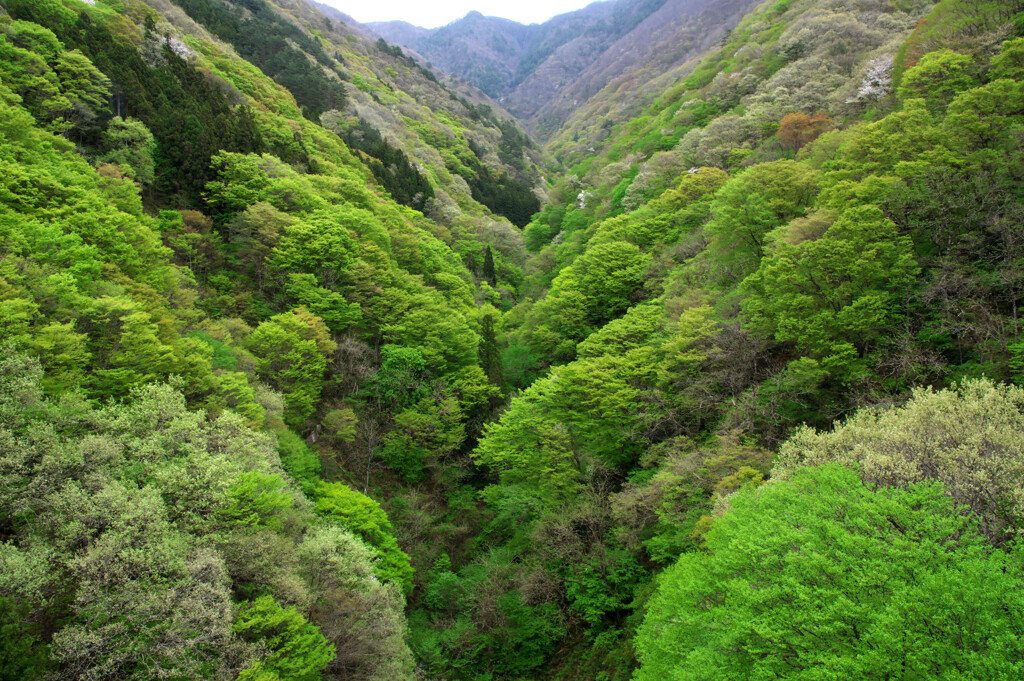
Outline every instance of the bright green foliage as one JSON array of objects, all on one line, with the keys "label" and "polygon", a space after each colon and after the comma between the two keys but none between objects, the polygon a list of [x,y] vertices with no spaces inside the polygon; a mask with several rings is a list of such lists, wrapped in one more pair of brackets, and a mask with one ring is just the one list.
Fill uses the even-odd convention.
[{"label": "bright green foliage", "polygon": [[316,486],[320,480],[321,464],[319,458],[296,433],[287,429],[277,430],[278,450],[282,467],[298,484],[307,497],[312,497]]},{"label": "bright green foliage", "polygon": [[778,161],[757,165],[727,183],[718,190],[711,205],[711,219],[704,230],[713,241],[708,251],[727,282],[735,284],[756,269],[765,253],[766,238],[770,231],[801,215],[813,201],[817,188],[815,174],[804,166],[792,161]]},{"label": "bright green foliage", "polygon": [[992,59],[992,66],[990,74],[993,79],[1013,79],[1019,81],[1024,74],[1024,38],[1016,38],[1003,42],[1000,46],[1000,52]]},{"label": "bright green foliage", "polygon": [[108,124],[103,136],[102,148],[103,152],[98,161],[105,163],[117,163],[125,172],[129,167],[137,182],[148,185],[154,183],[155,175],[153,154],[155,150],[155,138],[143,122],[131,118],[123,119],[116,115]]},{"label": "bright green foliage", "polygon": [[359,320],[361,316],[359,305],[347,303],[342,295],[334,291],[317,286],[315,276],[311,274],[301,274],[293,273],[288,276],[288,282],[285,286],[288,295],[299,304],[321,318],[332,332],[337,332],[343,330]]},{"label": "bright green foliage", "polygon": [[478,462],[502,472],[503,481],[507,483],[520,482],[533,486],[544,495],[554,497],[572,494],[577,488],[578,467],[566,429],[554,420],[548,410],[547,386],[534,383],[516,400],[498,423],[489,426],[474,456]]},{"label": "bright green foliage", "polygon": [[866,370],[862,358],[901,312],[902,293],[910,285],[918,271],[909,239],[898,235],[894,225],[875,207],[865,206],[848,210],[838,218],[820,239],[793,245],[783,243],[743,285],[750,295],[743,303],[752,328],[783,342],[792,341],[802,350],[819,359],[841,380],[852,380]]},{"label": "bright green foliage", "polygon": [[488,426],[474,456],[480,462],[500,472],[503,484],[530,484],[550,498],[557,499],[576,491],[580,472],[591,463],[588,459],[597,459],[608,465],[624,467],[634,460],[643,437],[638,431],[643,427],[642,415],[635,414],[639,391],[631,384],[649,370],[635,360],[606,355],[598,358],[580,360],[556,369],[549,377],[537,381],[515,400],[499,421]]},{"label": "bright green foliage", "polygon": [[[843,616],[879,617],[870,652],[835,663],[834,678],[862,678],[879,660],[940,661],[956,655],[920,629],[958,619],[964,602],[1015,603],[1020,510],[1017,395],[989,384],[916,396],[903,410],[863,412],[823,434],[803,431],[784,447],[775,482],[764,483],[772,453],[801,421],[820,428],[864,405],[899,404],[913,385],[945,385],[963,376],[1021,377],[1021,130],[1024,120],[1019,41],[995,42],[1012,31],[1010,4],[884,0],[853,11],[843,1],[785,0],[754,9],[687,77],[648,63],[585,103],[544,152],[547,207],[534,218],[533,155],[515,125],[439,86],[399,49],[367,41],[306,3],[233,0],[173,2],[235,50],[224,51],[160,3],[6,0],[0,30],[0,341],[18,345],[0,354],[0,624],[17,641],[0,646],[0,663],[40,668],[54,678],[279,679],[298,676],[384,681],[424,675],[449,681],[504,681],[540,677],[624,681],[634,667],[632,639],[662,568],[683,558],[711,566],[736,506],[783,491],[800,463],[848,463],[872,489],[801,482],[800,494],[749,513],[731,548],[773,541],[792,508],[808,510],[761,562],[785,575],[873,536],[841,559],[884,562],[859,604],[828,589],[872,573],[843,567],[763,605],[767,624],[753,633],[746,616],[684,638],[684,645],[743,638],[720,658],[765,661],[778,631],[794,638],[792,603],[823,601],[809,618],[823,632],[808,656],[869,639],[842,636]],[[920,568],[917,587],[899,581],[942,528],[968,533],[936,562],[970,551],[977,568],[951,587]],[[274,618],[307,642],[281,654],[287,642],[232,629],[240,600],[249,620]],[[982,528],[984,551],[964,520],[914,484],[934,477]],[[900,527],[853,523],[868,498],[895,509],[905,496],[920,506],[892,513]],[[840,126],[801,147],[779,125],[802,116]],[[693,587],[772,596],[768,583],[709,578],[696,576]],[[985,563],[1003,560],[1009,569],[984,593]],[[321,461],[332,480],[359,481],[380,503],[338,482],[321,482]],[[488,212],[477,200],[527,226],[524,233]],[[406,647],[405,592],[417,660]],[[354,83],[353,106],[341,107],[344,78]],[[666,625],[710,615],[690,607]],[[502,379],[522,393],[501,397]],[[907,598],[880,598],[898,585]],[[668,635],[644,645],[676,645]]]},{"label": "bright green foliage", "polygon": [[670,326],[672,333],[661,348],[664,357],[657,368],[659,381],[663,386],[676,382],[683,382],[696,376],[699,370],[699,364],[708,358],[704,347],[707,340],[714,336],[717,330],[717,323],[710,308],[703,306],[688,309],[681,314],[676,322]]},{"label": "bright green foliage", "polygon": [[25,106],[39,122],[53,132],[67,133],[73,128],[91,122],[105,106],[109,96],[110,80],[94,66],[88,58],[77,50],[66,51],[53,32],[37,24],[24,21],[15,21],[0,27],[0,81],[21,97]]},{"label": "bright green foliage", "polygon": [[728,173],[718,168],[710,167],[702,167],[683,176],[676,187],[665,192],[660,198],[674,207],[678,210],[689,204],[716,193],[729,179]]},{"label": "bright green foliage", "polygon": [[705,402],[706,386],[702,384],[702,371],[706,370],[709,363],[718,359],[718,350],[713,343],[721,331],[721,327],[712,310],[704,305],[683,311],[676,322],[665,324],[670,334],[654,357],[646,360],[654,363],[656,385],[661,392],[660,399],[672,405],[677,419],[688,427],[688,432],[697,432],[714,413]]},{"label": "bright green foliage", "polygon": [[355,243],[346,225],[347,219],[359,219],[358,211],[320,211],[286,227],[274,256],[275,265],[283,270],[305,272],[315,276],[318,283],[325,284],[336,281],[343,271],[351,267],[355,250]]},{"label": "bright green foliage", "polygon": [[116,206],[108,201],[104,181],[61,139],[37,129],[23,110],[0,100],[0,138],[0,163],[4,168],[0,182],[0,236],[5,254],[3,314],[7,323],[0,327],[0,337],[15,339],[41,358],[50,373],[47,379],[54,389],[88,385],[97,397],[126,394],[132,386],[177,372],[201,384],[209,379],[209,370],[174,330],[168,297],[180,294],[180,284],[155,231],[143,215],[133,183],[111,179],[111,183],[130,186],[128,202]]},{"label": "bright green foliage", "polygon": [[534,306],[523,329],[523,335],[530,348],[542,356],[560,360],[570,360],[574,357],[576,344],[590,334],[594,329],[624,312],[640,295],[640,289],[645,272],[650,262],[650,256],[633,243],[622,240],[619,235],[598,234],[593,239],[594,245],[556,276],[546,297]]},{"label": "bright green foliage", "polygon": [[391,532],[391,524],[378,502],[344,484],[323,482],[318,486],[316,503],[318,512],[336,519],[349,529],[364,537],[370,542],[376,544],[384,540]]},{"label": "bright green foliage", "polygon": [[563,218],[567,209],[549,203],[539,212],[535,214],[532,220],[523,230],[527,248],[531,251],[538,251],[552,239],[561,230]]},{"label": "bright green foliage", "polygon": [[211,158],[211,166],[217,170],[218,179],[207,183],[205,197],[208,204],[220,214],[226,217],[242,211],[262,199],[263,193],[270,185],[270,179],[259,163],[260,157],[254,154],[245,155],[236,153],[223,152]]},{"label": "bright green foliage", "polygon": [[240,608],[232,629],[246,640],[265,643],[268,655],[242,671],[238,678],[247,681],[260,681],[266,679],[278,679],[282,681],[314,681],[320,678],[320,673],[335,656],[335,647],[326,640],[321,632],[293,607],[284,608],[270,596],[261,596],[251,603]]},{"label": "bright green foliage", "polygon": [[[52,30],[67,46],[76,48],[101,70],[116,105],[114,113],[142,120],[157,139],[156,164],[159,190],[173,193],[183,191],[194,206],[205,183],[213,178],[208,166],[212,154],[222,149],[247,152],[262,147],[251,110],[243,105],[232,111],[228,104],[228,97],[216,84],[159,43],[157,36],[145,35],[148,61],[130,36],[141,37],[135,27],[128,28],[108,7],[67,9],[59,2],[8,2],[8,9],[16,18],[39,22]],[[102,85],[82,60],[77,59],[64,70],[80,84]],[[74,117],[88,120],[89,109],[75,104]],[[104,94],[98,98],[104,110],[110,99]],[[81,12],[85,19],[77,21]]]},{"label": "bright green foliage", "polygon": [[160,376],[170,373],[175,367],[174,348],[162,340],[160,330],[153,318],[134,301],[126,297],[98,299],[90,311],[93,323],[106,329],[108,339],[116,338],[118,342],[106,353],[99,347],[96,359],[101,367],[92,378],[92,387],[98,392],[105,395],[122,393],[126,388],[154,380]]},{"label": "bright green foliage", "polygon": [[941,111],[958,93],[968,89],[976,82],[970,74],[972,60],[969,56],[960,54],[947,49],[940,49],[923,56],[917,64],[907,70],[903,75],[899,91],[901,99],[924,98],[933,113]]},{"label": "bright green foliage", "polygon": [[407,591],[411,590],[413,571],[407,555],[398,545],[392,532],[391,522],[378,503],[369,497],[342,484],[321,482],[317,489],[316,511],[361,537],[377,550],[380,560],[377,572],[382,579],[393,580]]},{"label": "bright green foliage", "polygon": [[578,345],[578,354],[582,357],[596,357],[608,354],[621,354],[654,343],[661,330],[663,319],[663,312],[657,304],[633,306],[622,316],[601,327]]},{"label": "bright green foliage", "polygon": [[595,246],[575,261],[573,268],[577,284],[587,298],[586,302],[590,318],[596,321],[605,321],[617,316],[628,308],[632,296],[639,287],[649,258],[634,245],[626,242],[614,242]]},{"label": "bright green foliage", "polygon": [[864,678],[908,675],[924,678],[1012,678],[1024,672],[1024,601],[1020,594],[1020,554],[991,553],[967,518],[955,512],[939,484],[915,484],[906,489],[874,489],[864,486],[853,471],[833,466],[801,471],[791,479],[732,496],[728,513],[716,520],[706,538],[709,553],[687,555],[663,574],[636,642],[642,664],[636,679]]},{"label": "bright green foliage", "polygon": [[439,296],[420,295],[416,296],[401,296],[392,311],[396,313],[383,328],[388,343],[413,348],[420,352],[428,368],[438,373],[445,373],[476,363],[476,353],[480,337],[467,325],[466,320],[438,300]]},{"label": "bright green foliage", "polygon": [[776,220],[780,222],[785,222],[804,214],[808,206],[813,204],[818,188],[818,174],[803,164],[787,160],[756,164],[738,177],[739,184],[751,192],[763,197]]},{"label": "bright green foliage", "polygon": [[220,515],[227,523],[235,525],[254,526],[262,525],[275,529],[282,529],[281,511],[292,506],[292,495],[282,491],[285,481],[278,475],[266,475],[255,472],[247,472],[241,474],[233,485],[227,489],[228,505],[220,511]]},{"label": "bright green foliage", "polygon": [[223,372],[215,377],[214,381],[218,398],[223,401],[224,406],[243,416],[250,427],[258,427],[264,424],[266,413],[264,407],[257,402],[255,392],[244,372]]},{"label": "bright green foliage", "polygon": [[66,28],[74,23],[75,19],[74,11],[64,6],[60,0],[9,0],[6,4],[7,9],[16,15],[30,8],[34,11],[34,15],[40,19],[40,23],[49,26]]},{"label": "bright green foliage", "polygon": [[992,541],[1000,544],[1016,539],[1024,529],[1024,492],[1021,485],[1024,463],[1024,389],[994,384],[988,379],[966,381],[947,390],[917,389],[906,406],[879,412],[863,409],[829,433],[802,429],[783,445],[772,476],[785,478],[794,474],[800,466],[839,462],[859,469],[868,484],[904,485],[923,480],[937,480],[958,505],[967,506],[978,517],[982,531]]},{"label": "bright green foliage", "polygon": [[972,166],[989,154],[982,151],[991,146],[991,151],[1004,154],[1008,152],[1013,153],[1009,135],[1024,114],[1024,85],[1018,80],[1001,79],[958,95],[949,106],[942,126],[946,136],[943,142],[956,152],[974,156]]},{"label": "bright green foliage", "polygon": [[287,407],[286,420],[291,426],[299,427],[312,414],[318,401],[323,383],[323,375],[326,368],[326,355],[334,350],[335,346],[322,320],[301,307],[290,312],[275,316],[260,325],[253,333],[249,340],[249,347],[257,359],[257,371],[284,392]]},{"label": "bright green foliage", "polygon": [[717,263],[726,268],[723,278],[730,283],[735,283],[757,268],[764,253],[765,237],[778,223],[765,200],[757,194],[751,194],[740,180],[734,180],[723,187],[718,193],[712,207],[712,220],[706,227],[706,232],[713,240],[713,253]]},{"label": "bright green foliage", "polygon": [[644,415],[637,410],[639,391],[635,385],[650,370],[634,357],[619,358],[609,354],[600,358],[580,360],[555,370],[547,381],[548,407],[553,418],[566,425],[572,448],[578,457],[585,453],[598,457],[610,465],[624,468],[629,465],[637,454],[638,447],[644,440],[641,430],[644,423]]}]

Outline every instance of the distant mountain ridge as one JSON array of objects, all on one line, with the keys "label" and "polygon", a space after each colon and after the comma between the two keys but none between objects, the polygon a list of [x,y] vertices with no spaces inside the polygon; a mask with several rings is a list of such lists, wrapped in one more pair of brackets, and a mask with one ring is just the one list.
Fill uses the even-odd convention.
[{"label": "distant mountain ridge", "polygon": [[613,0],[593,3],[580,10],[557,16],[541,24],[524,25],[507,19],[485,16],[475,11],[458,20],[438,29],[423,29],[404,22],[378,22],[365,25],[388,41],[404,45],[429,59],[434,66],[468,81],[496,99],[541,137],[547,137],[560,127],[574,110],[616,78],[631,72],[635,66],[656,63],[665,69],[677,66],[707,49],[730,30],[744,13],[757,3],[752,0]]}]

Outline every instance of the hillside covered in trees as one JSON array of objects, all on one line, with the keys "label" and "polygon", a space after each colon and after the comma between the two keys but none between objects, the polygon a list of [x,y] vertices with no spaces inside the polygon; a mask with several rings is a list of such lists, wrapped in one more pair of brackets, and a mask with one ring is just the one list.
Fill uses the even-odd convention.
[{"label": "hillside covered in trees", "polygon": [[[677,53],[594,63],[580,101],[547,120],[542,141],[485,94],[359,26],[302,0],[0,0],[0,678],[29,680],[214,679],[253,681],[373,680],[1016,679],[1024,673],[1024,234],[1024,5],[1016,0],[773,0],[698,11],[698,3],[617,3],[587,11],[582,44],[570,14],[545,29],[548,42],[514,58],[558,67],[646,36],[652,49],[690,35]],[[633,18],[620,26],[589,26],[605,13]]]}]

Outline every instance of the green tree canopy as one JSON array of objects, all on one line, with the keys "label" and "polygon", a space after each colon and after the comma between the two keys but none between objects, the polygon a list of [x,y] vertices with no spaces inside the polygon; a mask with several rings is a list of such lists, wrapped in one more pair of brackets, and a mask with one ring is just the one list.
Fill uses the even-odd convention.
[{"label": "green tree canopy", "polygon": [[312,314],[305,308],[299,307],[292,311],[275,316],[259,325],[249,340],[249,347],[257,359],[257,369],[260,374],[284,392],[287,406],[286,421],[297,428],[312,414],[318,401],[323,385],[327,354],[333,352],[336,347],[323,320]]},{"label": "green tree canopy", "polygon": [[1024,672],[1024,600],[1021,576],[1022,554],[990,551],[969,518],[958,512],[939,484],[923,483],[900,489],[865,487],[854,471],[835,466],[801,470],[789,480],[738,493],[730,498],[731,509],[717,519],[707,536],[708,553],[688,554],[663,574],[636,642],[641,664],[636,681],[701,679],[952,678],[992,679],[1015,678]]},{"label": "green tree canopy", "polygon": [[773,254],[763,260],[759,269],[743,283],[750,296],[742,303],[750,328],[783,342],[793,341],[799,349],[824,362],[841,380],[850,380],[865,370],[861,359],[873,342],[888,329],[901,312],[901,292],[906,291],[919,271],[909,238],[899,235],[893,223],[876,206],[858,206],[843,213],[820,239],[804,241],[796,245],[780,243]]},{"label": "green tree canopy", "polygon": [[838,462],[858,469],[863,480],[870,484],[902,486],[925,480],[942,481],[945,493],[977,516],[983,533],[998,545],[1016,539],[1024,532],[1024,388],[996,384],[987,379],[968,380],[945,390],[917,389],[905,406],[881,411],[863,409],[830,431],[819,432],[804,427],[782,446],[772,476],[787,479],[804,466]]},{"label": "green tree canopy", "polygon": [[321,632],[293,607],[283,607],[270,596],[261,596],[254,601],[241,607],[232,629],[246,640],[266,643],[267,655],[255,664],[242,671],[238,678],[242,681],[315,681],[321,677],[320,673],[335,656],[334,646],[327,641]]},{"label": "green tree canopy", "polygon": [[137,181],[143,184],[152,184],[155,178],[154,153],[156,145],[154,137],[144,123],[132,118],[124,119],[116,115],[109,123],[103,137],[103,152],[99,159],[100,162],[115,163],[123,167],[130,167]]},{"label": "green tree canopy", "polygon": [[924,55],[917,64],[908,69],[903,75],[898,94],[903,100],[916,97],[925,99],[932,113],[942,110],[953,98],[958,93],[969,88],[976,83],[970,72],[973,61],[969,56],[957,53],[947,49],[940,49]]}]

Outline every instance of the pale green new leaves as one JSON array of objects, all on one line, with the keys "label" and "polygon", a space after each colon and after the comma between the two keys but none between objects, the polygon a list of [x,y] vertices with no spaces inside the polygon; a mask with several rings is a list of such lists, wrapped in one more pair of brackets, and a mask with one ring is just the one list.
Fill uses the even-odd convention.
[{"label": "pale green new leaves", "polygon": [[323,320],[305,308],[300,307],[287,313],[277,315],[260,324],[249,339],[249,347],[257,358],[257,369],[261,375],[284,392],[287,406],[286,421],[294,427],[299,427],[313,412],[322,388],[327,363],[326,355],[334,351],[335,345]]},{"label": "pale green new leaves", "polygon": [[785,479],[795,474],[800,466],[836,462],[858,467],[866,482],[897,486],[925,480],[941,480],[948,495],[977,515],[984,535],[999,543],[1018,537],[1024,528],[1024,389],[999,385],[985,379],[968,381],[947,390],[917,389],[906,406],[877,413],[871,410],[862,410],[830,432],[817,432],[805,427],[783,445],[772,476]]},{"label": "pale green new leaves", "polygon": [[376,569],[382,580],[393,580],[405,590],[411,593],[413,572],[408,555],[398,545],[388,516],[375,500],[341,483],[320,482],[316,490],[317,496],[316,511],[327,518],[359,536],[374,548],[381,559]]},{"label": "pale green new leaves", "polygon": [[156,147],[155,138],[143,122],[131,118],[123,119],[116,115],[110,122],[103,136],[104,152],[98,160],[105,163],[115,163],[122,167],[130,167],[137,181],[143,184],[151,184],[155,178],[155,174],[153,154]]},{"label": "pale green new leaves", "polygon": [[488,426],[473,456],[478,462],[502,473],[502,483],[526,482],[535,487],[545,496],[557,497],[572,493],[577,487],[579,464],[572,451],[567,429],[553,418],[548,409],[550,378],[533,383],[520,397],[514,399],[510,408],[499,421]]},{"label": "pale green new leaves", "polygon": [[607,354],[623,354],[628,351],[643,347],[654,342],[662,327],[664,314],[660,305],[646,304],[632,307],[621,317],[610,322],[578,344],[577,352],[580,357],[597,357]]},{"label": "pale green new leaves", "polygon": [[261,163],[261,157],[255,154],[246,155],[228,152],[221,152],[211,158],[211,166],[219,170],[218,180],[207,183],[206,190],[206,198],[209,204],[219,212],[226,214],[238,213],[261,200],[264,192],[271,184],[270,178]]},{"label": "pale green new leaves", "polygon": [[112,678],[145,679],[154,674],[197,681],[213,674],[221,652],[230,637],[231,604],[223,561],[211,550],[190,551],[184,536],[168,522],[165,507],[156,488],[134,489],[113,481],[93,494],[73,483],[51,498],[51,512],[46,516],[60,551],[75,552],[65,566],[76,585],[73,621],[56,633],[50,651],[66,678]]},{"label": "pale green new leaves", "polygon": [[716,194],[711,206],[711,220],[705,227],[705,232],[712,240],[708,251],[721,276],[730,283],[738,281],[756,269],[766,250],[766,237],[770,231],[789,220],[802,214],[812,202],[817,192],[817,173],[790,159],[757,165],[725,184]]}]

